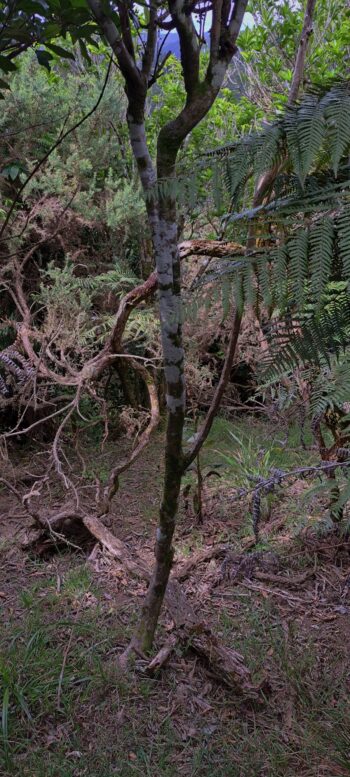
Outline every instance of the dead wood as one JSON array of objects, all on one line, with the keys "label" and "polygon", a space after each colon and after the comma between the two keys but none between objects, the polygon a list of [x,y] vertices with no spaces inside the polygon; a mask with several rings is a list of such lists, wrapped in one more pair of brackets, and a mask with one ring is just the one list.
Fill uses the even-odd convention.
[{"label": "dead wood", "polygon": [[156,673],[166,664],[179,641],[179,637],[176,633],[172,633],[168,639],[163,646],[150,662],[147,668],[147,671],[152,674]]},{"label": "dead wood", "polygon": [[[218,680],[239,695],[255,699],[259,697],[259,688],[254,686],[250,672],[241,655],[232,649],[221,644],[215,634],[203,619],[197,613],[183,591],[178,581],[185,579],[192,570],[200,563],[225,554],[229,548],[225,545],[218,545],[199,553],[180,567],[168,584],[165,599],[166,608],[174,623],[174,631],[158,653],[150,663],[147,669],[154,673],[165,664],[178,642],[195,652]],[[76,527],[83,525],[90,535],[102,545],[115,558],[121,563],[129,575],[149,583],[151,575],[140,557],[132,558],[127,546],[107,529],[97,517],[77,514],[73,517],[70,511],[63,511],[47,521],[46,527],[41,533],[41,542],[48,540],[53,532],[53,537],[62,536],[68,522],[75,521]]]},{"label": "dead wood", "polygon": [[179,633],[182,641],[202,659],[208,667],[211,673],[222,683],[239,695],[243,695],[255,699],[259,699],[259,689],[253,684],[250,671],[245,664],[242,655],[232,649],[221,644],[208,625],[198,618],[193,608],[176,580],[171,580],[168,585],[165,598],[165,604],[174,622],[176,629]]},{"label": "dead wood", "polygon": [[285,586],[298,586],[303,583],[308,579],[314,576],[314,570],[309,570],[301,574],[292,576],[286,576],[271,574],[255,570],[253,574],[255,578],[264,582],[269,582],[279,584]]},{"label": "dead wood", "polygon": [[84,525],[95,539],[99,541],[103,547],[107,549],[112,556],[122,563],[126,570],[131,576],[143,579],[148,580],[150,576],[148,571],[139,558],[137,562],[134,562],[125,544],[114,535],[94,516],[84,516],[83,521]]},{"label": "dead wood", "polygon": [[201,256],[199,255],[216,258],[228,257],[234,255],[240,255],[244,254],[244,248],[242,245],[232,242],[215,240],[196,239],[185,241],[179,244],[179,251],[181,259],[185,258],[192,255]]},{"label": "dead wood", "polygon": [[257,567],[260,567],[267,574],[274,574],[278,568],[279,562],[277,556],[271,552],[256,551],[248,554],[235,554],[228,552],[223,560],[219,574],[214,582],[214,586],[218,585],[224,580],[229,580],[231,584],[236,584],[245,579],[250,579],[255,576]]},{"label": "dead wood", "polygon": [[70,547],[76,550],[80,551],[88,547],[92,542],[92,534],[84,524],[82,515],[72,510],[64,510],[50,517],[35,514],[35,526],[40,527],[30,533],[29,538],[25,540],[22,545],[22,551],[42,557],[52,554],[59,547]]},{"label": "dead wood", "polygon": [[196,553],[187,561],[174,571],[174,577],[179,581],[183,581],[189,576],[196,566],[204,562],[211,561],[209,560],[219,558],[227,553],[230,549],[228,545],[219,544],[211,547],[203,551],[200,551]]}]

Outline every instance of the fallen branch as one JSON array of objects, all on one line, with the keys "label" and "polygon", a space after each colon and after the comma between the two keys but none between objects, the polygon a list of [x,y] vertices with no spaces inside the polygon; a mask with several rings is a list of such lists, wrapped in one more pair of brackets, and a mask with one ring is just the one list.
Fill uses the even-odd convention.
[{"label": "fallen branch", "polygon": [[218,558],[226,554],[230,549],[227,544],[218,544],[194,554],[191,558],[182,564],[179,568],[175,570],[173,574],[177,581],[184,581],[191,573],[197,565],[215,558]]},{"label": "fallen branch", "polygon": [[94,516],[86,516],[82,519],[84,525],[95,539],[105,547],[112,556],[122,563],[126,571],[132,576],[144,580],[148,580],[150,576],[148,571],[139,558],[137,562],[134,562],[125,544],[114,535]]},{"label": "fallen branch", "polygon": [[[197,653],[215,677],[236,693],[255,699],[258,698],[260,689],[254,686],[249,669],[245,665],[243,657],[235,651],[221,644],[210,628],[196,613],[195,609],[188,600],[176,577],[183,579],[196,564],[224,553],[228,546],[221,545],[204,552],[187,562],[169,582],[165,597],[165,605],[174,623],[175,630],[159,652],[149,664],[148,669],[153,672],[161,668],[166,662],[178,642]],[[128,574],[148,583],[151,577],[150,572],[140,557],[132,558],[126,545],[109,531],[96,516],[82,516],[78,514],[74,517],[83,524],[86,530],[122,564]],[[68,511],[64,511],[51,518],[46,529],[46,536],[54,525],[56,532],[59,526],[62,532],[65,520],[74,518]],[[121,663],[124,663],[133,650],[139,654],[141,653],[139,646],[132,642],[121,657]]]},{"label": "fallen branch", "polygon": [[147,671],[152,674],[157,672],[166,664],[179,641],[179,637],[176,633],[172,633],[169,638],[153,659],[150,662],[147,668]]},{"label": "fallen branch", "polygon": [[236,243],[217,240],[212,240],[198,239],[185,241],[179,244],[179,250],[181,259],[185,258],[192,255],[199,255],[216,258],[222,258],[237,255],[242,256],[244,253],[244,249],[242,245]]},{"label": "fallen branch", "polygon": [[289,587],[287,586],[297,587],[308,579],[314,576],[316,570],[309,570],[301,574],[293,576],[286,576],[276,575],[258,571],[253,572],[254,577],[264,582],[269,582],[278,584]]}]

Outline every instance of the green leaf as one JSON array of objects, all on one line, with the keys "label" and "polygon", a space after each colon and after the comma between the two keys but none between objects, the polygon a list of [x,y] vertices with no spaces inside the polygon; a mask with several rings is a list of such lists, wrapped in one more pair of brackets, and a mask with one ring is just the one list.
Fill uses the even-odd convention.
[{"label": "green leaf", "polygon": [[10,85],[2,79],[0,77],[0,89],[10,89]]},{"label": "green leaf", "polygon": [[55,54],[60,57],[69,59],[75,61],[75,58],[73,53],[55,44],[50,43],[46,43],[46,48],[53,52]]},{"label": "green leaf", "polygon": [[54,38],[60,35],[61,29],[59,24],[52,22],[50,22],[44,26],[43,31],[44,39],[49,39]]},{"label": "green leaf", "polygon": [[88,51],[87,47],[85,43],[81,38],[79,41],[79,45],[83,58],[89,63],[87,64],[91,64],[91,58]]},{"label": "green leaf", "polygon": [[22,169],[21,165],[17,164],[11,164],[4,167],[1,172],[3,176],[7,177],[11,180],[15,180],[21,171]]},{"label": "green leaf", "polygon": [[0,70],[1,70],[6,73],[13,72],[17,71],[17,66],[10,60],[6,57],[2,55],[0,55]]},{"label": "green leaf", "polygon": [[8,722],[9,704],[10,694],[9,687],[6,687],[3,694],[2,715],[2,729],[3,739],[6,744],[8,741]]},{"label": "green leaf", "polygon": [[16,698],[22,710],[22,711],[26,716],[29,721],[32,722],[33,720],[29,707],[25,698],[21,690],[17,688],[15,690]]},{"label": "green leaf", "polygon": [[53,58],[53,55],[48,51],[41,49],[36,49],[35,52],[39,64],[43,66],[49,71],[51,70],[50,62]]},{"label": "green leaf", "polygon": [[333,222],[329,217],[325,217],[315,225],[310,231],[310,258],[311,280],[311,291],[318,309],[322,304],[322,295],[330,276],[333,262],[333,249],[334,227]]},{"label": "green leaf", "polygon": [[21,0],[21,11],[30,14],[43,14],[45,9],[45,5],[41,3],[36,0]]},{"label": "green leaf", "polygon": [[350,147],[350,97],[341,91],[337,95],[338,99],[332,100],[326,114],[326,118],[328,125],[329,137],[331,144],[331,151],[333,170],[337,177],[340,160]]},{"label": "green leaf", "polygon": [[339,252],[342,264],[343,276],[346,280],[350,280],[350,206],[346,205],[339,215],[336,222],[337,228],[338,242]]}]

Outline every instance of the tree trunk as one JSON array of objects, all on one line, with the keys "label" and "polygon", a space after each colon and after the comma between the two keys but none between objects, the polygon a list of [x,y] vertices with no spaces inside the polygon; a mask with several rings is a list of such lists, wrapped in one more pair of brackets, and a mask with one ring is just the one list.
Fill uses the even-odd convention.
[{"label": "tree trunk", "polygon": [[178,234],[175,203],[169,199],[159,203],[159,219],[154,240],[155,254],[158,278],[158,288],[162,338],[162,346],[166,391],[166,404],[168,414],[165,453],[165,469],[163,495],[156,538],[155,555],[156,561],[154,570],[143,606],[139,627],[133,642],[141,652],[147,652],[151,649],[158,620],[172,565],[174,552],[172,546],[183,468],[183,458],[182,443],[185,412],[184,357],[182,339],[180,257],[177,240]]},{"label": "tree trunk", "polygon": [[[166,405],[168,414],[165,451],[165,468],[163,494],[157,531],[155,551],[156,563],[142,610],[140,621],[133,643],[137,650],[144,653],[151,649],[158,620],[173,561],[173,549],[172,545],[183,467],[182,441],[185,412],[184,358],[182,335],[180,255],[178,245],[178,230],[175,198],[161,197],[155,186],[155,172],[148,151],[143,121],[136,122],[137,106],[130,104],[128,114],[129,133],[134,155],[136,159],[143,188],[146,194],[146,205],[153,242],[156,267],[164,370],[166,389]],[[158,179],[174,176],[176,154],[170,168],[158,154]]]},{"label": "tree trunk", "polygon": [[168,0],[166,8],[179,37],[185,98],[184,105],[177,117],[167,123],[158,134],[156,175],[148,149],[144,125],[145,105],[148,87],[158,78],[164,63],[155,58],[157,46],[157,27],[165,9],[156,3],[145,4],[149,11],[147,33],[141,63],[137,63],[130,27],[129,13],[119,13],[119,29],[111,17],[108,1],[88,0],[88,4],[104,36],[111,46],[125,81],[125,90],[128,100],[127,120],[131,145],[144,192],[156,263],[168,421],[166,436],[164,489],[156,541],[156,564],[144,605],[140,623],[134,642],[135,646],[145,652],[151,647],[172,564],[173,554],[172,544],[183,468],[182,438],[185,412],[184,357],[182,340],[180,258],[178,246],[178,228],[175,197],[161,193],[159,182],[169,181],[174,177],[177,154],[183,141],[207,113],[218,95],[229,63],[237,50],[236,42],[247,5],[247,0],[225,3],[213,2],[209,60],[204,79],[200,78],[200,49],[194,18],[194,8],[187,9],[185,0]]}]

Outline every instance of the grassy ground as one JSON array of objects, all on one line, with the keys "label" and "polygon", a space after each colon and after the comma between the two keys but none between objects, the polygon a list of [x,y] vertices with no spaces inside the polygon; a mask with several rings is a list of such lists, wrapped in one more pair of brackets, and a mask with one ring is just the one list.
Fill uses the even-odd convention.
[{"label": "grassy ground", "polygon": [[[236,697],[210,676],[210,672],[190,653],[179,649],[157,679],[148,676],[140,659],[125,673],[118,668],[117,657],[132,633],[143,592],[142,585],[127,578],[122,567],[100,550],[91,560],[74,552],[63,552],[41,562],[21,554],[13,543],[3,545],[0,591],[4,624],[1,635],[0,679],[2,706],[2,775],[26,777],[136,777],[304,777],[337,777],[350,774],[349,645],[350,599],[346,583],[350,575],[349,542],[333,536],[311,537],[302,529],[307,511],[299,488],[276,497],[262,531],[261,548],[277,558],[279,576],[310,574],[301,584],[284,586],[248,575],[237,581],[220,575],[220,560],[199,565],[184,584],[187,594],[224,643],[241,651],[257,683],[266,677],[270,689],[258,705]],[[210,477],[205,495],[205,521],[203,527],[194,527],[193,514],[182,505],[178,535],[178,559],[190,556],[195,548],[208,546],[220,539],[229,540],[235,552],[247,554],[252,536],[249,504],[234,499],[240,481],[246,477],[247,460],[219,466],[221,478]],[[151,555],[160,480],[157,475],[153,489],[146,488],[158,461],[159,449],[157,440],[145,460],[126,475],[114,515],[113,531],[123,530],[128,545]],[[219,421],[202,463],[205,470],[223,463],[221,453],[233,458],[239,450],[227,433],[233,430],[247,449],[251,437],[265,467],[266,449],[272,462],[284,468],[313,459],[310,452],[300,453],[296,432],[292,430],[288,446],[278,443],[273,428],[256,420],[252,427],[243,422],[230,430]],[[156,644],[160,648],[170,624],[165,613]]]}]

